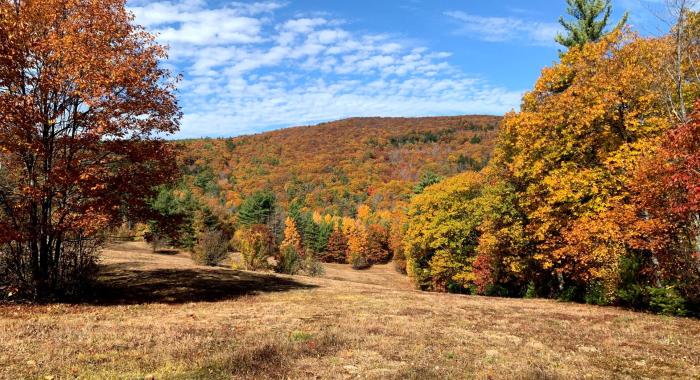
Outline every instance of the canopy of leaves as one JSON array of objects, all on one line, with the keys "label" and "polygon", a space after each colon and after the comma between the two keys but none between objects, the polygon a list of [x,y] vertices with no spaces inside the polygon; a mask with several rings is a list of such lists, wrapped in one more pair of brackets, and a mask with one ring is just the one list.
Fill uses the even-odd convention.
[{"label": "canopy of leaves", "polygon": [[468,287],[473,281],[472,264],[475,257],[479,236],[478,227],[481,222],[481,208],[479,201],[483,185],[481,174],[466,172],[429,187],[421,194],[412,199],[408,213],[408,228],[405,235],[404,244],[406,252],[408,272],[420,287],[440,291],[450,290],[454,287]]},{"label": "canopy of leaves", "polygon": [[0,192],[0,241],[3,252],[11,252],[17,262],[32,263],[17,270],[25,285],[39,290],[57,287],[63,244],[75,239],[92,237],[127,214],[133,218],[147,209],[146,202],[153,194],[152,187],[170,181],[175,174],[172,147],[163,143],[157,136],[178,130],[180,114],[174,94],[175,82],[168,71],[158,66],[167,53],[144,28],[132,24],[132,16],[125,8],[125,0],[84,1],[74,0],[2,0],[0,4],[0,166],[5,170]]}]

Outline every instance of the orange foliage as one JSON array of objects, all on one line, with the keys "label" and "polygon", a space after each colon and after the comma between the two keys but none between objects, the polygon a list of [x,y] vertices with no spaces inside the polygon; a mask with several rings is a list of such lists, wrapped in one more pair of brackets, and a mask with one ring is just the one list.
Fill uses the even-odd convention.
[{"label": "orange foliage", "polygon": [[24,0],[0,2],[0,145],[0,210],[0,230],[10,230],[0,236],[0,243],[9,245],[17,255],[27,255],[20,260],[33,266],[25,278],[38,288],[55,286],[64,247],[75,239],[93,236],[125,214],[144,211],[145,201],[152,193],[152,187],[169,181],[174,174],[172,148],[156,138],[157,134],[178,130],[179,110],[173,93],[174,83],[168,71],[159,67],[159,61],[166,58],[166,52],[145,29],[132,24],[132,16],[125,10],[125,0],[84,1],[80,0]]},{"label": "orange foliage", "polygon": [[[178,141],[180,165],[186,174],[197,175],[205,169],[209,170],[213,189],[207,190],[192,185],[193,192],[209,206],[221,209],[221,203],[233,208],[243,198],[259,190],[270,189],[275,193],[280,206],[286,209],[293,200],[302,199],[309,210],[338,215],[354,215],[361,204],[377,209],[393,210],[410,196],[414,184],[424,172],[429,170],[443,176],[480,168],[488,159],[493,148],[499,117],[485,116],[462,116],[426,118],[356,118],[321,124],[316,126],[292,128],[230,139],[212,139]],[[477,143],[471,141],[476,135],[482,139]]]},{"label": "orange foliage", "polygon": [[321,254],[319,258],[322,262],[331,263],[347,263],[347,259],[348,247],[347,240],[341,231],[335,229],[331,234],[329,238],[327,249]]}]

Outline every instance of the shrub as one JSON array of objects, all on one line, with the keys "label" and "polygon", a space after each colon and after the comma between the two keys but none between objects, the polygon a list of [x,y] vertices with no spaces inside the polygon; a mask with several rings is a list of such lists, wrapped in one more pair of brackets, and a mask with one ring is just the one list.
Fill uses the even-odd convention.
[{"label": "shrub", "polygon": [[576,285],[571,285],[565,287],[559,294],[557,298],[561,301],[570,302],[580,302],[583,298],[583,293],[580,287]]},{"label": "shrub", "polygon": [[686,300],[678,294],[677,290],[672,286],[667,286],[663,287],[647,287],[647,291],[649,295],[649,307],[652,311],[666,315],[685,316],[688,312],[686,308]]},{"label": "shrub", "polygon": [[648,304],[648,297],[645,290],[644,286],[637,284],[629,284],[624,287],[617,290],[617,294],[618,300],[621,305],[629,307],[636,310],[641,310],[645,308]]},{"label": "shrub", "polygon": [[292,245],[287,245],[282,248],[278,257],[277,264],[275,271],[278,273],[280,273],[292,275],[296,275],[302,268],[302,262],[300,257],[297,251]]},{"label": "shrub", "polygon": [[524,298],[528,299],[532,299],[537,298],[537,292],[535,284],[533,281],[530,281],[527,288],[525,293]]},{"label": "shrub", "polygon": [[364,257],[359,255],[351,256],[351,260],[350,264],[351,264],[353,269],[358,270],[363,270],[368,269],[372,266],[370,262]]},{"label": "shrub", "polygon": [[199,235],[197,245],[193,254],[192,258],[197,264],[211,266],[216,266],[228,256],[228,242],[227,240],[221,231],[208,231]]},{"label": "shrub", "polygon": [[588,304],[603,306],[611,304],[611,300],[609,298],[604,285],[599,282],[593,282],[586,287],[586,291],[584,297],[584,301]]},{"label": "shrub", "polygon": [[406,275],[407,273],[407,264],[406,259],[402,252],[399,253],[401,254],[395,254],[393,261],[393,264],[395,269],[398,273]]},{"label": "shrub", "polygon": [[306,257],[304,259],[304,272],[308,275],[314,277],[323,275],[326,272],[321,262],[317,259],[311,253],[307,253]]},{"label": "shrub", "polygon": [[267,259],[274,255],[276,249],[274,236],[266,225],[253,225],[252,227],[240,230],[236,232],[235,240],[238,248],[242,254],[245,267],[249,270],[259,270],[267,267]]}]

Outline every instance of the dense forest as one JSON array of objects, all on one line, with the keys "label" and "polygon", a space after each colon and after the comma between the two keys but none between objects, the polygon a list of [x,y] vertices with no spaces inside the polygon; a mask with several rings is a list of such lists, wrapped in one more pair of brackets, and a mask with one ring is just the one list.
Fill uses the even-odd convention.
[{"label": "dense forest", "polygon": [[261,134],[230,139],[209,139],[184,141],[176,144],[179,152],[179,163],[189,188],[213,207],[220,205],[229,210],[236,210],[244,198],[259,190],[271,190],[282,207],[286,207],[292,202],[301,200],[308,209],[344,216],[354,216],[359,205],[366,204],[375,209],[394,209],[398,203],[407,201],[415,186],[422,176],[431,175],[443,177],[466,171],[479,171],[487,164],[493,150],[499,117],[483,116],[462,116],[458,117],[412,118],[356,118],[327,123],[315,126],[291,128]]}]

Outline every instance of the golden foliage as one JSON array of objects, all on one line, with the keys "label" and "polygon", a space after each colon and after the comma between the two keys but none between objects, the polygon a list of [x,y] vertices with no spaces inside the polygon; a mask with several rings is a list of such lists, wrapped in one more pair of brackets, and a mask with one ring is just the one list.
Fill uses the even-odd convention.
[{"label": "golden foliage", "polygon": [[479,202],[483,182],[481,174],[468,172],[461,174],[429,187],[423,193],[413,197],[408,213],[408,226],[404,240],[404,246],[407,259],[408,272],[419,287],[441,291],[445,291],[452,284],[466,288],[474,279],[470,269],[475,256],[475,251],[478,241],[478,227],[481,222],[481,209]]}]

